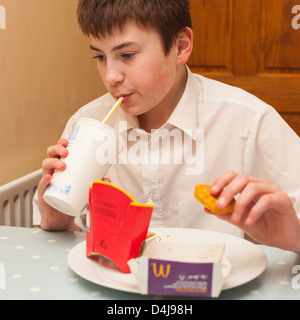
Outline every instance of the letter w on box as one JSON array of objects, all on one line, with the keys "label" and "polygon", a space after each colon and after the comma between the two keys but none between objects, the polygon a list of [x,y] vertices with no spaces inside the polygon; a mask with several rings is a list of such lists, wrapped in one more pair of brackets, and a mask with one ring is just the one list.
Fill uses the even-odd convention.
[{"label": "letter w on box", "polygon": [[88,210],[89,212],[89,230],[86,236],[87,245],[86,250],[86,255],[99,254],[111,259],[120,270],[125,273],[131,273],[127,261],[138,256],[142,242],[146,239],[152,213],[153,209],[153,205],[147,204],[141,204],[136,202],[133,197],[124,190],[110,183],[99,181],[93,183],[90,189]]},{"label": "letter w on box", "polygon": [[163,264],[159,264],[159,267],[157,267],[157,263],[155,262],[153,263],[151,263],[153,269],[153,273],[155,277],[159,278],[160,277],[167,278],[169,275],[170,274],[171,266],[172,265],[168,264],[167,263],[166,268]]}]

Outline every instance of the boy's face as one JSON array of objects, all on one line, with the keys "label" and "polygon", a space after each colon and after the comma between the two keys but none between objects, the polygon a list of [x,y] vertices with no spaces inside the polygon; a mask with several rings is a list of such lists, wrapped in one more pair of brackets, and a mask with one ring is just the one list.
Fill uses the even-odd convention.
[{"label": "boy's face", "polygon": [[166,57],[163,47],[161,39],[157,32],[141,28],[133,23],[127,23],[122,31],[116,29],[113,35],[108,35],[100,39],[90,37],[90,44],[98,59],[97,63],[98,69],[107,90],[116,99],[124,95],[122,107],[125,112],[137,116],[147,113],[152,110],[161,110],[164,108],[171,108],[170,104],[175,103],[175,107],[179,99],[178,94],[182,95],[178,87],[178,68],[183,67],[182,63],[179,67],[177,59],[178,49],[175,44],[169,53]]}]

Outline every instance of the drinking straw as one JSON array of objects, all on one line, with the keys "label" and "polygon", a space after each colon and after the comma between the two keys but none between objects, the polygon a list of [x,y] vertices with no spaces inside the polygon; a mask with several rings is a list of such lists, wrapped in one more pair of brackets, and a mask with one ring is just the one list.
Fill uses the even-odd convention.
[{"label": "drinking straw", "polygon": [[118,100],[109,112],[103,121],[104,124],[106,124],[109,119],[112,115],[122,102],[124,99],[124,97],[119,98]]}]

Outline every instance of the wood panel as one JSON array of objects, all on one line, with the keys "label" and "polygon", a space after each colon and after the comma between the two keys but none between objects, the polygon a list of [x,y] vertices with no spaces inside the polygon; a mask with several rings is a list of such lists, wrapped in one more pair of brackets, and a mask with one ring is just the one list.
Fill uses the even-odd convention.
[{"label": "wood panel", "polygon": [[293,16],[291,13],[293,7],[298,1],[292,1],[272,0],[277,5],[269,5],[266,1],[262,2],[262,50],[264,61],[264,68],[266,72],[292,73],[300,74],[300,31],[292,29],[291,21]]},{"label": "wood panel", "polygon": [[300,122],[300,29],[294,30],[291,23],[293,18],[292,9],[297,4],[298,0],[191,0],[191,11],[195,36],[195,42],[194,51],[189,62],[192,71],[203,75],[247,90],[273,106],[279,111],[300,136],[300,128],[296,124]]}]

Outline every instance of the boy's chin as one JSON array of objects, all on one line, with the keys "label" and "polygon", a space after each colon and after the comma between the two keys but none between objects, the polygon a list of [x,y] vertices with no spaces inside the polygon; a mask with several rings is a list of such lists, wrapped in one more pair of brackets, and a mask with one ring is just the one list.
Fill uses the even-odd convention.
[{"label": "boy's chin", "polygon": [[137,108],[133,106],[127,106],[122,104],[121,107],[122,111],[130,115],[135,116],[139,116],[143,114],[143,112]]}]

